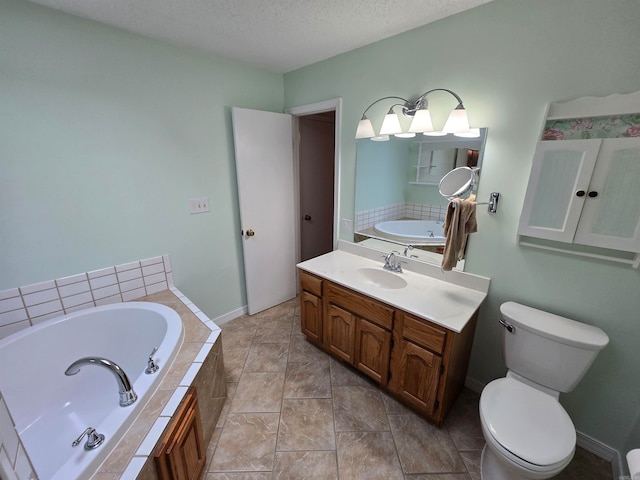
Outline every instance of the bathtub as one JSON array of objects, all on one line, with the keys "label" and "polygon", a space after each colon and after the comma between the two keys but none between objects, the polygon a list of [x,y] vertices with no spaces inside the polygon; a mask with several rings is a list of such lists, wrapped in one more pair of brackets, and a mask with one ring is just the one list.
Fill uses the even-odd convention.
[{"label": "bathtub", "polygon": [[381,222],[375,225],[374,230],[383,236],[388,235],[394,237],[401,237],[403,241],[415,244],[440,245],[444,245],[445,241],[442,225],[442,221],[410,220],[395,220]]},{"label": "bathtub", "polygon": [[[182,343],[183,328],[180,316],[168,306],[145,302],[127,302],[88,309],[52,319],[0,340],[0,389],[25,449],[40,480],[63,480],[88,479],[116,445],[154,392],[169,368]],[[136,402],[126,407],[119,406],[118,385],[114,376],[108,369],[93,365],[84,365],[76,375],[66,376],[65,371],[72,362],[86,356],[104,357],[118,364],[128,376],[138,397]],[[87,451],[83,448],[85,439],[75,448],[71,443],[88,427],[92,427],[106,436],[104,443],[93,450]],[[153,356],[160,369],[154,374],[144,374],[148,358],[154,347],[158,349]]]}]

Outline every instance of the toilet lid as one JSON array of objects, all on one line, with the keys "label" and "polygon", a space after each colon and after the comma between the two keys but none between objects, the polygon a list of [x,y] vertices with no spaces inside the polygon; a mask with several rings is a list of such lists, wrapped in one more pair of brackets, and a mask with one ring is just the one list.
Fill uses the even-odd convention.
[{"label": "toilet lid", "polygon": [[501,378],[488,384],[482,392],[480,403],[481,417],[492,436],[504,448],[516,456],[531,464],[542,466],[552,465],[561,462],[574,452],[576,441],[575,428],[569,416],[556,399],[534,388],[511,378]]}]

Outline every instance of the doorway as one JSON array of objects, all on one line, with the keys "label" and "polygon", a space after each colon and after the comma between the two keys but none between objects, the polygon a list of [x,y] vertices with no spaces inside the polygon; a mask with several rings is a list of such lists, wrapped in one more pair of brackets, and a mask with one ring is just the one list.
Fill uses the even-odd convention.
[{"label": "doorway", "polygon": [[296,184],[296,204],[297,257],[300,262],[328,252],[337,247],[339,212],[339,189],[340,157],[339,148],[341,108],[341,98],[293,108],[286,111],[294,118],[294,153]]},{"label": "doorway", "polygon": [[303,261],[323,254],[333,250],[333,220],[334,207],[333,203],[334,193],[335,111],[321,113],[302,116],[298,117],[299,200],[300,222],[300,260]]}]

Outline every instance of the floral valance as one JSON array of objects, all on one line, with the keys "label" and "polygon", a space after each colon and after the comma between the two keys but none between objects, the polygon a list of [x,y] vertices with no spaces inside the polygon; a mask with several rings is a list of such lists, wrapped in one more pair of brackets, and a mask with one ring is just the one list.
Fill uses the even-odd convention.
[{"label": "floral valance", "polygon": [[640,113],[618,115],[599,116],[579,118],[548,120],[546,121],[542,136],[542,141],[560,140],[569,140],[611,138],[640,137]]}]

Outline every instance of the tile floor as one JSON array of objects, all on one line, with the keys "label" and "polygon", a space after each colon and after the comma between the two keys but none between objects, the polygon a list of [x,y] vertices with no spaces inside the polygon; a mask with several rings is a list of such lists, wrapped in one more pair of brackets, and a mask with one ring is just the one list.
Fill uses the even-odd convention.
[{"label": "tile floor", "polygon": [[[479,395],[469,390],[464,390],[442,428],[433,426],[387,395],[354,370],[347,368],[307,342],[300,332],[298,300],[294,299],[253,316],[242,316],[222,326],[223,349],[229,396],[208,449],[205,480],[328,479],[479,480],[480,453],[484,444],[477,411]],[[612,478],[611,465],[579,448],[573,461],[565,471],[555,478],[559,480],[607,480]]]}]

